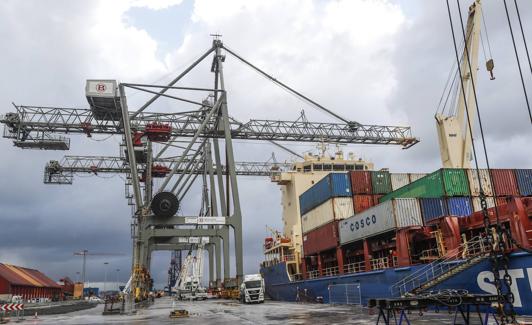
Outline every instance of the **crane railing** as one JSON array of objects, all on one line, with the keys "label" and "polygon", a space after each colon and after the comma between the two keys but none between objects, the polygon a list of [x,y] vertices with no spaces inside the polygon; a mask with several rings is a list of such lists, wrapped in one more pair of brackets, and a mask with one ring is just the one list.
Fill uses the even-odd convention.
[{"label": "crane railing", "polygon": [[480,237],[475,237],[470,240],[462,244],[455,249],[451,250],[444,256],[418,269],[393,285],[390,288],[392,295],[396,295],[403,296],[408,293],[437,278],[443,276],[457,267],[478,258],[485,256],[489,253],[489,248],[486,244],[485,239]]}]

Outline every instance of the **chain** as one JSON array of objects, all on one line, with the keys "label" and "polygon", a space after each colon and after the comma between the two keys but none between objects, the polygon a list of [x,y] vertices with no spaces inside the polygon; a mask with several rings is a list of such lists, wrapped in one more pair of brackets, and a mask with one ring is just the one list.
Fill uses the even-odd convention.
[{"label": "chain", "polygon": [[[508,270],[509,262],[509,256],[506,250],[505,244],[509,241],[515,241],[512,237],[509,229],[503,229],[497,219],[497,224],[495,228],[491,226],[488,212],[486,198],[484,193],[481,189],[480,196],[480,201],[483,214],[484,228],[486,235],[486,241],[490,251],[490,258],[492,266],[492,272],[494,276],[494,284],[496,288],[498,297],[497,301],[498,305],[498,312],[500,317],[500,321],[502,325],[516,322],[514,306],[514,296],[511,290],[513,280]],[[501,266],[504,271],[503,279],[501,280],[500,272]],[[503,263],[499,263],[499,252],[502,256],[501,259]],[[503,290],[503,283],[505,287]]]}]

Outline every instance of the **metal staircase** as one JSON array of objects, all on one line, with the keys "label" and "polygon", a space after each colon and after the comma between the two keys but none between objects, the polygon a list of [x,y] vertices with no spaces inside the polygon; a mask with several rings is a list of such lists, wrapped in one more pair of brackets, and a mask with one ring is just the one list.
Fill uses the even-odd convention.
[{"label": "metal staircase", "polygon": [[446,255],[440,258],[410,274],[398,282],[391,286],[390,290],[393,296],[404,296],[408,294],[417,294],[437,285],[441,283],[456,274],[473,266],[488,257],[489,253],[489,248],[486,244],[484,239],[479,237],[475,237],[470,240],[462,244],[456,249],[448,251]]}]

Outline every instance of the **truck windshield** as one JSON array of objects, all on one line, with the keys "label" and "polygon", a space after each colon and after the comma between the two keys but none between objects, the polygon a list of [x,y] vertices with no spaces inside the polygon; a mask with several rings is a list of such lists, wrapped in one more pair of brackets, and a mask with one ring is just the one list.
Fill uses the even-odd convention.
[{"label": "truck windshield", "polygon": [[261,281],[259,280],[255,280],[257,281],[247,281],[245,284],[247,289],[248,288],[260,288],[261,286]]}]

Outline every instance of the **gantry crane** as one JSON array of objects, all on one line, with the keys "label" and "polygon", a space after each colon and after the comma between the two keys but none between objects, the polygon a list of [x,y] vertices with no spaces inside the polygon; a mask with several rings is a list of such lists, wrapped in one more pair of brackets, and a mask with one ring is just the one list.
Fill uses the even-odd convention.
[{"label": "gantry crane", "polygon": [[[224,259],[224,280],[229,278],[229,228],[234,232],[237,281],[243,276],[242,247],[242,221],[237,180],[238,166],[234,159],[233,139],[270,141],[279,146],[279,142],[328,142],[352,144],[370,144],[397,145],[408,148],[419,141],[411,135],[410,127],[366,125],[346,119],[317,103],[258,68],[224,45],[219,38],[215,38],[210,48],[167,85],[122,83],[112,80],[87,80],[86,94],[90,109],[24,106],[15,106],[15,111],[0,118],[5,125],[4,137],[12,139],[15,146],[22,148],[53,150],[69,150],[71,141],[60,134],[84,134],[89,137],[98,134],[121,135],[123,139],[126,165],[115,166],[119,169],[127,166],[128,184],[133,190],[133,271],[128,286],[136,299],[146,298],[150,284],[149,268],[150,253],[154,246],[173,242],[177,237],[206,236],[223,241]],[[229,54],[280,87],[293,94],[310,105],[327,113],[341,122],[334,123],[310,122],[305,119],[295,121],[251,120],[243,124],[228,114],[228,94],[225,87],[223,63],[226,59],[225,53]],[[186,217],[177,216],[180,195],[191,184],[190,179],[195,170],[203,170],[204,183],[208,185],[207,198],[202,204],[208,206],[206,215]],[[206,58],[212,55],[211,71],[214,76],[214,86],[207,88],[177,86],[178,82]],[[199,107],[185,112],[157,113],[148,110],[157,99],[163,97]],[[130,111],[127,99],[126,89],[133,89],[152,96],[144,104]],[[173,164],[166,166],[159,188],[154,188],[153,178],[157,172],[155,165],[167,158],[175,159]],[[207,94],[202,101],[184,98],[173,93],[183,90]],[[47,166],[62,173],[63,165]],[[106,169],[95,166],[91,172],[102,172]],[[193,229],[180,227],[191,223],[197,226]],[[163,145],[162,149],[156,149],[155,144]],[[187,138],[186,144],[176,142]]]}]

